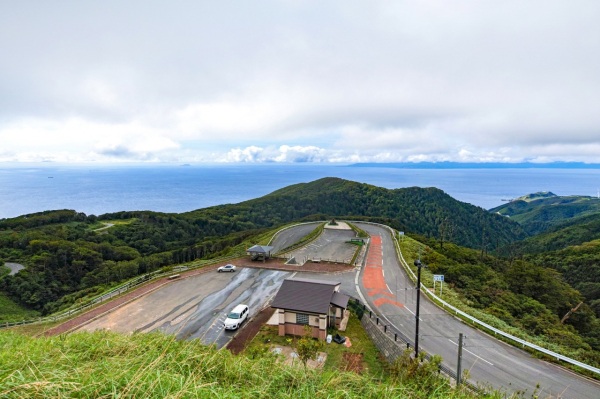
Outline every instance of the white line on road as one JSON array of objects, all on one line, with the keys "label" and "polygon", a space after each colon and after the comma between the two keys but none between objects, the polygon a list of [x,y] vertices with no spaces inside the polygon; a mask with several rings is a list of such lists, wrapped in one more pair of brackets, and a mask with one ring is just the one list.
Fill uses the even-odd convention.
[{"label": "white line on road", "polygon": [[[481,357],[468,350],[463,347],[463,351],[467,352],[471,354],[477,358],[489,364],[489,365],[494,366],[492,363]],[[451,342],[456,346],[459,344],[450,339],[447,339]]]},{"label": "white line on road", "polygon": [[393,293],[393,292],[390,288],[388,284],[386,282],[386,286],[388,290],[392,295]]}]

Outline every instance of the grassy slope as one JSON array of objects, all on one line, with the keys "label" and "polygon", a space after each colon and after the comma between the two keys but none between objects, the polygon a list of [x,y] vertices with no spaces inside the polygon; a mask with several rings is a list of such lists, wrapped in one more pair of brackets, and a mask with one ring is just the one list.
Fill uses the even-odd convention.
[{"label": "grassy slope", "polygon": [[39,316],[39,312],[32,310],[27,309],[19,305],[6,296],[6,294],[0,291],[0,320],[9,322],[14,321],[28,320]]},{"label": "grassy slope", "polygon": [[430,383],[424,380],[401,385],[388,380],[380,381],[370,377],[347,372],[307,371],[297,367],[288,367],[278,363],[275,357],[268,355],[252,360],[243,356],[236,356],[227,351],[205,346],[196,341],[178,341],[173,337],[156,334],[122,335],[108,332],[80,333],[50,338],[32,338],[8,332],[0,332],[0,398],[33,398],[100,397],[141,398],[336,398],[475,398],[471,394],[453,391],[446,383]]},{"label": "grassy slope", "polygon": [[[472,301],[466,298],[464,292],[460,293],[453,289],[451,280],[446,275],[446,282],[443,289],[443,299],[447,302],[484,322],[517,337],[524,339],[530,342],[589,364],[597,365],[598,352],[583,348],[581,344],[581,338],[574,340],[570,346],[565,334],[552,337],[541,334],[535,335],[513,323],[509,323],[479,306],[475,308]],[[401,242],[401,249],[404,257],[409,265],[413,265],[413,260],[418,258],[423,254],[427,254],[426,258],[430,260],[437,258],[444,263],[445,256],[440,254],[435,250],[420,242],[405,236]],[[423,268],[421,281],[429,288],[433,288],[433,274],[440,273],[429,268]],[[439,296],[439,284],[436,292]],[[415,268],[411,266],[415,273]]]}]

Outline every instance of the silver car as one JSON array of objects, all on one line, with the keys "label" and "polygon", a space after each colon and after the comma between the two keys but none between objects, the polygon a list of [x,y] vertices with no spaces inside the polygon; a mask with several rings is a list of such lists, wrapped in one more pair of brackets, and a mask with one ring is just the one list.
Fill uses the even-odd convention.
[{"label": "silver car", "polygon": [[219,273],[222,272],[235,272],[236,270],[236,266],[231,264],[227,264],[227,265],[219,267],[217,270]]}]

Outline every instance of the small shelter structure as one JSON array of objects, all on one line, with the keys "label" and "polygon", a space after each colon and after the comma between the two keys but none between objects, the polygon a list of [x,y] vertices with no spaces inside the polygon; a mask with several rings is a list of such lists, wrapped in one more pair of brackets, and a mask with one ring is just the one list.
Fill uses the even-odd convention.
[{"label": "small shelter structure", "polygon": [[246,252],[250,256],[252,260],[260,260],[265,261],[265,260],[270,258],[271,256],[271,252],[274,247],[270,246],[267,246],[255,245],[249,248],[248,248]]},{"label": "small shelter structure", "polygon": [[349,300],[349,296],[339,292],[340,283],[321,280],[295,278],[297,279],[285,279],[274,299],[271,306],[276,309],[280,336],[291,335],[303,336],[305,326],[311,327],[313,337],[323,340],[326,338],[328,327],[338,328],[345,314]]}]

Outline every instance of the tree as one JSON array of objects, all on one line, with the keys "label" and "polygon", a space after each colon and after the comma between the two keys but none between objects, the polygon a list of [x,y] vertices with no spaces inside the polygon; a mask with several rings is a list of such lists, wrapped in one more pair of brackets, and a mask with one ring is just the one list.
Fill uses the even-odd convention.
[{"label": "tree", "polygon": [[298,340],[296,344],[296,351],[306,370],[308,360],[316,360],[318,353],[322,347],[322,342],[312,337],[312,328],[308,325],[304,327],[304,334],[301,339]]}]

